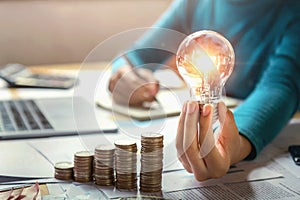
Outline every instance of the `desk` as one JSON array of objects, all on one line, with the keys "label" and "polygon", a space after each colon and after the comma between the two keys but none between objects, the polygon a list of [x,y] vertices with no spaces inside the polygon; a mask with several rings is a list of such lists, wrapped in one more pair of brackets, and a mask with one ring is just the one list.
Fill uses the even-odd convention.
[{"label": "desk", "polygon": [[[252,162],[241,162],[232,169],[230,173],[217,180],[211,180],[199,183],[195,181],[193,176],[185,172],[177,163],[174,141],[176,130],[177,116],[162,120],[154,120],[155,125],[163,125],[162,132],[165,137],[165,142],[166,150],[164,153],[166,159],[165,162],[171,170],[167,171],[163,175],[163,190],[165,197],[173,199],[179,198],[180,196],[184,199],[193,199],[192,195],[205,198],[214,199],[227,197],[229,199],[259,199],[266,198],[273,199],[276,197],[279,199],[300,199],[300,174],[299,167],[295,166],[287,152],[287,146],[295,143],[300,144],[300,135],[296,134],[300,127],[296,120],[284,129],[280,135],[266,148],[263,151],[257,159]],[[45,178],[45,180],[39,179],[38,182],[46,184],[47,188],[43,194],[45,198],[50,198],[47,193],[56,196],[70,196],[74,198],[80,195],[86,195],[92,199],[101,199],[105,197],[132,196],[137,194],[133,192],[121,192],[112,188],[98,187],[92,183],[86,184],[81,184],[69,182],[65,183],[58,182],[50,177],[53,176],[53,163],[63,160],[72,160],[74,152],[84,149],[93,149],[95,145],[100,143],[104,140],[112,142],[121,138],[128,138],[133,139],[139,142],[138,131],[135,127],[129,127],[127,117],[121,117],[116,119],[121,127],[120,132],[116,134],[100,135],[73,136],[53,138],[32,139],[28,140],[2,141],[0,145],[2,152],[6,152],[18,160],[4,160],[21,173],[26,169],[27,176],[33,178],[34,173]],[[27,89],[10,89],[11,98],[20,98],[33,93],[37,95],[46,91]],[[76,64],[70,64],[66,65],[59,65],[63,72],[69,71],[73,73],[79,70],[80,65]],[[55,65],[48,68],[38,67],[32,67],[33,70],[48,73],[52,70],[57,70]],[[94,70],[102,67],[105,68],[106,63],[94,64],[90,68],[84,70]],[[72,90],[61,91],[56,95],[73,95]],[[140,122],[135,122],[137,126],[143,127],[148,125]],[[44,166],[44,169],[40,170],[33,164]],[[133,133],[132,135],[124,134],[124,132],[129,132]],[[1,166],[5,163],[1,156]],[[50,184],[53,180],[54,184]]]}]

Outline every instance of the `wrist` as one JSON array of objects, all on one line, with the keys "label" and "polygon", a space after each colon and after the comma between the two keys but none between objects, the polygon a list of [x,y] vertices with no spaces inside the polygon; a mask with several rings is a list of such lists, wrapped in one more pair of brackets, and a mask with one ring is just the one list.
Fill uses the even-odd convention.
[{"label": "wrist", "polygon": [[234,164],[238,162],[243,160],[249,156],[252,151],[252,145],[250,141],[245,137],[243,135],[239,134],[239,151],[237,151],[237,153],[234,159],[233,158],[231,164]]},{"label": "wrist", "polygon": [[240,160],[243,160],[249,156],[252,151],[252,147],[253,148],[251,143],[247,138],[240,134],[240,153],[241,151],[240,155],[240,157],[241,155]]}]

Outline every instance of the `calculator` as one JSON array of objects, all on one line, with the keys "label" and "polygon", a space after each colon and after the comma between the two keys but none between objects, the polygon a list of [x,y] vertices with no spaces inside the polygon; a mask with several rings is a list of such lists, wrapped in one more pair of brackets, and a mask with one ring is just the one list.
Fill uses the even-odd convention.
[{"label": "calculator", "polygon": [[77,83],[76,78],[71,77],[67,76],[51,74],[52,75],[41,74],[35,73],[25,66],[21,64],[8,64],[2,69],[0,69],[0,78],[1,78],[6,81],[9,85],[9,87],[25,87],[42,88],[65,89],[67,89],[73,87]]}]

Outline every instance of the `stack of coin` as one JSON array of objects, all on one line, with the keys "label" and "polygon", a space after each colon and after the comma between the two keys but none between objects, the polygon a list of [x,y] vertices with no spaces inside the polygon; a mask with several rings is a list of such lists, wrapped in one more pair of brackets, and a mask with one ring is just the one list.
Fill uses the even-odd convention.
[{"label": "stack of coin", "polygon": [[54,177],[57,179],[62,180],[72,180],[73,176],[73,163],[69,162],[57,162],[54,167],[55,167],[55,173]]},{"label": "stack of coin", "polygon": [[114,146],[110,145],[101,145],[95,148],[94,161],[94,179],[96,184],[98,185],[105,186],[109,186],[114,185],[115,178],[114,173],[114,154],[115,150]]},{"label": "stack of coin", "polygon": [[78,182],[88,182],[92,180],[93,159],[93,155],[88,151],[79,151],[81,152],[76,152],[74,156],[74,180]]},{"label": "stack of coin", "polygon": [[162,175],[163,163],[163,135],[156,133],[143,133],[141,139],[141,160],[140,183],[140,191],[143,192],[160,192],[161,190]]},{"label": "stack of coin", "polygon": [[137,190],[137,159],[136,155],[137,151],[137,146],[135,142],[129,141],[116,141],[115,144],[116,149],[115,150],[115,158],[116,180],[116,186],[118,189],[131,190]]}]

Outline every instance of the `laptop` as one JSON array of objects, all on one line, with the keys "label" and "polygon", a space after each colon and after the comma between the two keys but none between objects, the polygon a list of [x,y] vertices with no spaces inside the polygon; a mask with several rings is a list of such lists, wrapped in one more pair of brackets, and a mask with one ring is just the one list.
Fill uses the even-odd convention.
[{"label": "laptop", "polygon": [[111,120],[104,116],[101,110],[96,108],[81,97],[74,97],[72,98],[68,97],[66,98],[29,99],[14,100],[0,101],[0,139],[18,139],[27,138],[46,137],[57,136],[74,135],[98,133],[112,133],[117,132],[116,124]]}]

